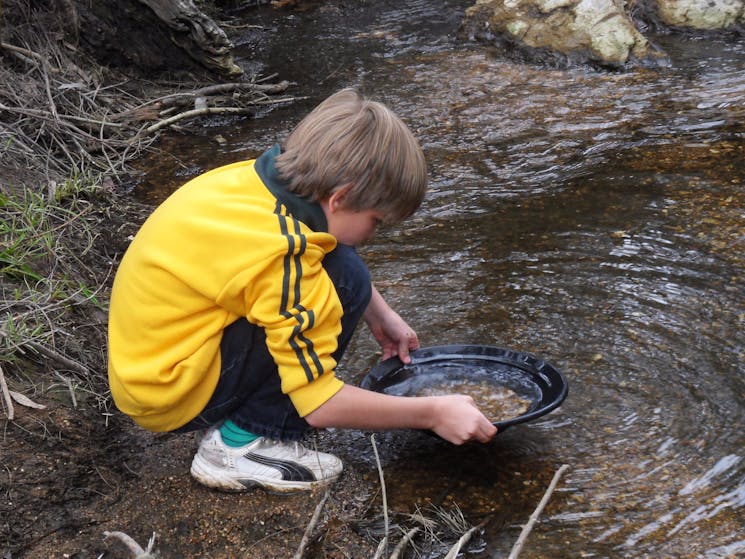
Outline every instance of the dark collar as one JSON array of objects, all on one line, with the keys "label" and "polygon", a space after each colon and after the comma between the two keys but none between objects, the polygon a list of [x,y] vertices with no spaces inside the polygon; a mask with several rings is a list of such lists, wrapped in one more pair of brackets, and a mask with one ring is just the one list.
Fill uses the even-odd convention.
[{"label": "dark collar", "polygon": [[275,159],[281,152],[281,147],[277,144],[258,157],[255,163],[255,168],[262,181],[272,193],[287,209],[291,215],[307,225],[315,232],[328,232],[328,227],[326,217],[319,203],[310,201],[287,190],[288,184],[279,177],[275,164]]}]

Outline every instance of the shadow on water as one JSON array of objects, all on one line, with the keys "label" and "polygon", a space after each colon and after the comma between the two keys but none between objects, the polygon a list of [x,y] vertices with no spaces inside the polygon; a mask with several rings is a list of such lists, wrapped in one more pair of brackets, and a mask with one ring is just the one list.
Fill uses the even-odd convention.
[{"label": "shadow on water", "polygon": [[[556,69],[512,62],[487,47],[459,42],[454,36],[466,1],[400,3],[322,4],[304,13],[268,9],[236,11],[234,18],[255,25],[235,40],[246,67],[298,82],[297,91],[311,99],[256,120],[213,121],[201,136],[174,142],[170,161],[148,174],[136,193],[157,202],[182,181],[217,164],[255,155],[284,135],[309,108],[339,87],[353,85],[393,106],[419,135],[430,165],[431,189],[421,211],[401,226],[384,232],[363,249],[379,289],[418,331],[423,344],[472,343],[500,345],[537,353],[563,369],[570,381],[570,396],[561,408],[541,421],[507,430],[492,445],[455,448],[419,432],[386,433],[378,439],[392,507],[421,503],[457,503],[474,523],[488,517],[484,549],[473,557],[504,557],[560,463],[571,467],[530,538],[529,557],[727,557],[745,553],[745,430],[745,281],[743,277],[745,225],[742,185],[745,174],[745,43],[742,39],[657,37],[673,60],[671,69],[607,73],[584,68]],[[356,383],[377,359],[374,341],[361,331],[340,374]],[[374,464],[368,439],[355,432],[337,432],[347,462]],[[221,148],[212,139],[218,133],[229,141]]]}]

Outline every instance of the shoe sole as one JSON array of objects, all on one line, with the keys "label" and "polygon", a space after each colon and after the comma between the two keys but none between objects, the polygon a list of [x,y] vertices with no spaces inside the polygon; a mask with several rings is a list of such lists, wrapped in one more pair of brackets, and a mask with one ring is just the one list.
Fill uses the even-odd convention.
[{"label": "shoe sole", "polygon": [[271,492],[282,493],[307,491],[326,486],[337,480],[340,474],[330,478],[309,482],[289,481],[261,478],[238,478],[228,475],[222,470],[214,467],[206,460],[197,454],[193,459],[190,471],[192,477],[205,486],[228,492],[245,492],[257,487]]}]

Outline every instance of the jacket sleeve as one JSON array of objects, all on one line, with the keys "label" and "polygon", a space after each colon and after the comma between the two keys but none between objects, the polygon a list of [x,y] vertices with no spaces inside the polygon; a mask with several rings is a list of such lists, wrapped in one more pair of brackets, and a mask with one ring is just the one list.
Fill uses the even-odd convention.
[{"label": "jacket sleeve", "polygon": [[259,275],[254,277],[246,294],[245,306],[247,320],[265,329],[268,348],[278,368],[283,392],[289,396],[301,417],[307,415],[333,396],[344,385],[334,374],[336,362],[332,355],[337,348],[343,310],[334,286],[322,265],[323,256],[336,245],[332,237],[324,233],[302,232],[297,228],[298,233],[287,237],[286,251],[275,258]]}]

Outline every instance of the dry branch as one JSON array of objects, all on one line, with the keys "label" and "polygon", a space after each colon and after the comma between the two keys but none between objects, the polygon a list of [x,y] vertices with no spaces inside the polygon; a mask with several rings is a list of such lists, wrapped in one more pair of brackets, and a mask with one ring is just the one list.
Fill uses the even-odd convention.
[{"label": "dry branch", "polygon": [[41,62],[42,62],[46,59],[42,55],[27,49],[13,45],[4,42],[0,42],[0,48],[16,54],[20,54],[25,57],[32,58]]},{"label": "dry branch", "polygon": [[241,92],[262,94],[266,96],[285,92],[289,86],[289,81],[283,81],[275,84],[263,84],[246,82],[228,83],[218,84],[207,86],[191,91],[174,93],[158,99],[165,107],[177,104],[187,103],[199,97],[205,97],[227,93]]},{"label": "dry branch", "polygon": [[171,125],[182,120],[193,118],[201,116],[222,114],[245,115],[251,115],[255,113],[255,109],[244,108],[240,107],[204,107],[206,108],[195,109],[183,112],[163,120],[143,130],[137,137],[141,137],[145,135],[151,134],[163,128]]},{"label": "dry branch", "polygon": [[445,557],[445,559],[455,559],[460,552],[464,545],[468,543],[475,533],[482,529],[485,525],[486,521],[476,526],[472,527],[462,535],[456,543],[451,548],[448,553]]},{"label": "dry branch", "polygon": [[381,485],[384,522],[384,538],[380,543],[374,557],[375,558],[381,557],[383,553],[387,549],[389,537],[389,526],[388,507],[386,489],[385,480],[374,435],[373,433],[370,438],[375,457]]},{"label": "dry branch", "polygon": [[116,531],[110,532],[105,530],[104,535],[105,539],[112,538],[117,539],[123,543],[132,553],[134,559],[155,559],[156,555],[153,552],[154,542],[155,544],[156,533],[154,532],[149,540],[147,548],[143,549],[136,541],[127,534],[123,532]]},{"label": "dry branch", "polygon": [[302,559],[303,555],[317,524],[324,506],[330,494],[330,489],[324,493],[322,498],[316,507],[311,519],[302,537],[301,541],[297,550],[292,559]]},{"label": "dry branch", "polygon": [[549,499],[555,489],[562,474],[568,469],[569,465],[565,464],[558,469],[553,478],[543,497],[534,511],[531,515],[528,522],[523,528],[507,559],[517,559],[518,556],[526,540],[538,518],[548,502]]},{"label": "dry branch", "polygon": [[21,343],[39,354],[44,356],[52,360],[61,366],[87,376],[91,374],[89,370],[82,364],[44,345],[30,340],[27,340]]},{"label": "dry branch", "polygon": [[[42,38],[38,47],[0,42],[0,53],[7,52],[15,58],[14,64],[0,66],[0,141],[6,146],[3,163],[15,169],[46,169],[44,177],[34,177],[32,172],[24,173],[30,181],[66,180],[72,174],[92,172],[118,177],[144,151],[152,147],[160,131],[170,126],[212,115],[254,115],[260,106],[286,104],[295,100],[291,97],[277,97],[289,88],[289,82],[266,83],[262,80],[213,84],[198,84],[187,90],[173,91],[173,85],[139,84],[145,90],[135,93],[124,88],[130,83],[125,79],[116,84],[104,84],[105,76],[94,76],[82,72],[71,58],[72,54],[61,48],[52,37]],[[156,121],[143,128],[142,121]]]},{"label": "dry branch", "polygon": [[396,546],[388,559],[399,559],[407,545],[411,542],[416,534],[421,530],[418,526],[414,528],[410,529]]}]

